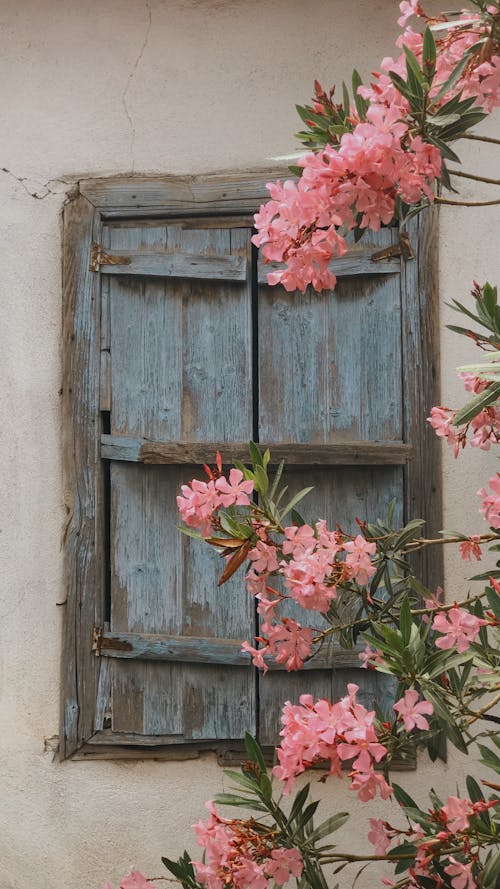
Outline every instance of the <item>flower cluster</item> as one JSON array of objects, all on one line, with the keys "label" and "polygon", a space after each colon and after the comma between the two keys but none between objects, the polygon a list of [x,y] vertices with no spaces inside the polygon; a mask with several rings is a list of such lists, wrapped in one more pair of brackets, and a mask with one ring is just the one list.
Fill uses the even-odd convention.
[{"label": "flower cluster", "polygon": [[433,618],[432,628],[441,634],[437,639],[435,644],[439,648],[445,650],[455,648],[459,653],[463,653],[477,640],[481,627],[489,624],[486,619],[480,618],[463,608],[453,607],[446,612],[438,614]]},{"label": "flower cluster", "polygon": [[[267,262],[285,262],[287,268],[269,272],[268,284],[281,283],[287,291],[304,290],[310,284],[317,290],[334,288],[337,279],[328,266],[332,257],[343,255],[347,249],[345,233],[355,228],[376,230],[394,220],[400,205],[416,205],[434,200],[433,186],[442,177],[442,154],[433,137],[427,135],[420,117],[411,106],[408,95],[411,90],[406,51],[410,51],[429,79],[426,91],[430,118],[455,97],[490,111],[500,103],[500,56],[495,54],[490,40],[488,52],[484,48],[493,23],[484,16],[465,12],[450,23],[435,42],[436,54],[432,72],[425,68],[423,35],[407,27],[396,43],[402,51],[397,59],[385,58],[371,85],[357,87],[357,93],[366,103],[363,114],[357,101],[355,110],[344,111],[339,134],[325,122],[325,129],[332,134],[331,143],[308,153],[296,162],[302,172],[298,182],[288,181],[267,184],[271,199],[255,216],[256,234],[253,239]],[[398,22],[404,27],[413,14],[429,22],[420,2],[401,3],[402,15]],[[321,119],[331,107],[337,112],[343,106],[334,106],[318,84],[317,99],[311,110]],[[395,76],[404,87],[398,90]],[[494,6],[492,16],[499,13]],[[459,66],[464,58],[468,64]]]},{"label": "flower cluster", "polygon": [[364,801],[374,798],[378,790],[384,799],[388,798],[392,791],[382,775],[375,773],[374,764],[380,762],[387,753],[387,748],[379,741],[374,726],[375,711],[369,711],[355,699],[359,686],[349,683],[347,696],[333,704],[324,699],[314,702],[312,696],[307,694],[301,696],[297,706],[287,702],[284,707],[282,717],[283,728],[281,732],[282,740],[277,750],[279,763],[273,770],[275,776],[286,783],[284,792],[289,793],[295,778],[314,763],[320,761],[330,761],[330,774],[342,775],[341,762],[352,760],[351,789],[357,792],[359,798]]},{"label": "flower cluster", "polygon": [[456,458],[459,453],[460,449],[466,446],[467,442],[473,447],[477,447],[483,450],[489,450],[492,444],[497,444],[500,440],[500,408],[494,406],[486,408],[478,413],[470,422],[459,427],[454,425],[457,412],[449,408],[441,406],[436,406],[431,409],[431,414],[427,419],[438,437],[445,438],[449,445],[453,445]]},{"label": "flower cluster", "polygon": [[[408,886],[412,889],[426,885],[425,879],[431,877],[437,885],[443,885],[440,875],[441,868],[450,877],[452,889],[474,889],[478,872],[478,857],[471,849],[471,835],[474,830],[474,819],[488,809],[497,805],[499,801],[495,799],[488,802],[481,800],[474,803],[468,798],[449,796],[447,802],[431,809],[426,813],[419,810],[419,825],[410,823],[410,828],[406,830],[398,829],[382,819],[370,819],[370,829],[368,839],[375,849],[377,855],[386,856],[393,842],[406,844],[406,849],[414,848],[415,863],[409,868],[410,879]],[[385,885],[393,885],[392,881],[384,880]]]},{"label": "flower cluster", "polygon": [[207,803],[211,815],[205,822],[199,821],[195,826],[198,842],[205,850],[204,861],[194,861],[193,865],[199,882],[208,889],[249,889],[267,889],[268,885],[276,884],[282,887],[292,876],[300,878],[303,866],[300,852],[295,848],[287,848],[276,844],[274,831],[267,829],[253,821],[233,820],[222,818],[217,811],[213,803]]},{"label": "flower cluster", "polygon": [[203,536],[209,536],[211,527],[211,520],[214,513],[221,506],[241,505],[248,506],[250,502],[249,496],[253,491],[254,486],[252,481],[243,481],[243,474],[239,469],[233,468],[230,472],[228,481],[224,476],[213,478],[206,482],[195,479],[188,485],[181,485],[182,495],[177,496],[177,504],[185,524],[190,527],[200,530]]}]

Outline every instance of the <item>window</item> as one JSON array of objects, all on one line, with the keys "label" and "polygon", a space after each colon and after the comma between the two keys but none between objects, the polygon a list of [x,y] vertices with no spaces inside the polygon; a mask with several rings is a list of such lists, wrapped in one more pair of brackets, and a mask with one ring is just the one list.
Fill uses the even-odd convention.
[{"label": "window", "polygon": [[[422,422],[436,392],[435,246],[432,217],[412,221],[410,239],[417,258],[404,262],[396,228],[368,235],[334,265],[340,281],[334,293],[297,295],[266,286],[266,271],[251,243],[252,214],[266,197],[265,180],[247,175],[196,179],[89,180],[81,183],[81,194],[65,208],[63,264],[64,292],[64,448],[66,485],[72,497],[65,543],[67,574],[62,755],[84,757],[192,757],[201,749],[216,749],[227,760],[249,730],[270,746],[277,738],[280,705],[306,688],[319,696],[339,696],[348,680],[361,684],[365,703],[388,694],[382,676],[359,670],[358,654],[337,648],[309,666],[307,676],[274,670],[260,677],[239,647],[256,632],[254,606],[240,575],[218,590],[219,563],[206,547],[179,534],[175,495],[181,483],[193,477],[195,464],[213,461],[217,446],[226,460],[245,457],[251,437],[270,447],[274,459],[286,458],[290,489],[316,485],[303,512],[351,527],[353,517],[382,517],[395,496],[401,519],[422,514],[434,529],[440,528],[438,451],[435,438]],[[435,562],[424,567],[429,584],[437,581]]]}]

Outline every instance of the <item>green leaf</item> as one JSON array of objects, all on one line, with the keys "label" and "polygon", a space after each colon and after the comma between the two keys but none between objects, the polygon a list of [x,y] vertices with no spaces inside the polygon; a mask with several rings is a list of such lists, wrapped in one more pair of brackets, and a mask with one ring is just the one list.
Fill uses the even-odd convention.
[{"label": "green leaf", "polygon": [[400,630],[404,647],[409,645],[412,625],[409,600],[406,596],[400,608]]},{"label": "green leaf", "polygon": [[246,732],[244,741],[246,750],[250,760],[258,765],[262,773],[266,775],[267,771],[261,750],[257,742],[250,733]]},{"label": "green leaf", "polygon": [[232,770],[224,770],[224,774],[236,783],[242,786],[246,789],[250,790],[255,793],[256,792],[257,780],[249,775],[248,776]]},{"label": "green leaf", "polygon": [[264,468],[260,465],[255,465],[255,490],[264,497],[266,495],[269,487],[269,479],[267,474]]},{"label": "green leaf", "polygon": [[492,856],[488,856],[482,873],[481,884],[481,889],[498,889],[499,882],[498,881],[498,876],[500,872],[500,850],[490,852]]},{"label": "green leaf", "polygon": [[240,796],[227,793],[222,793],[215,796],[214,802],[219,805],[225,805],[232,806],[260,811],[267,811],[267,809],[264,805],[253,798]]},{"label": "green leaf", "polygon": [[291,513],[291,518],[292,524],[298,527],[301,527],[306,524],[305,520],[299,512],[292,508]]},{"label": "green leaf", "polygon": [[469,422],[485,408],[491,405],[500,398],[500,383],[493,383],[488,388],[471,399],[468,402],[461,410],[457,412],[453,421],[453,425],[458,426]]},{"label": "green leaf", "polygon": [[434,37],[429,27],[426,27],[423,37],[422,54],[423,70],[428,83],[431,83],[435,72],[436,62],[436,45]]},{"label": "green leaf", "polygon": [[251,460],[254,465],[254,469],[257,466],[263,466],[263,459],[260,451],[258,447],[255,442],[251,441],[249,443],[249,449]]},{"label": "green leaf", "polygon": [[481,761],[489,768],[490,768],[498,774],[500,774],[500,757],[498,756],[491,750],[484,745],[478,743],[478,748],[481,754]]},{"label": "green leaf", "polygon": [[346,823],[350,816],[350,814],[346,812],[340,812],[335,815],[330,817],[323,822],[310,834],[309,839],[314,842],[334,832],[340,828]]},{"label": "green leaf", "polygon": [[350,110],[350,99],[348,90],[346,85],[344,81],[342,83],[343,103],[343,107],[346,117],[349,116]]},{"label": "green leaf", "polygon": [[363,83],[358,71],[355,68],[352,75],[352,84],[353,96],[357,112],[360,120],[364,120],[366,116],[366,112],[368,108],[368,102],[358,95],[358,89]]},{"label": "green leaf", "polygon": [[298,791],[295,797],[290,811],[289,820],[291,823],[299,815],[302,810],[305,803],[308,797],[310,789],[310,784],[308,783],[302,788]]},{"label": "green leaf", "polygon": [[472,776],[468,775],[466,778],[466,784],[469,796],[472,802],[475,803],[480,801],[484,801],[484,796],[477,782]]},{"label": "green leaf", "polygon": [[421,685],[425,698],[433,705],[436,718],[445,724],[447,736],[457,749],[464,753],[468,753],[468,749],[462,734],[455,721],[451,713],[450,713],[440,695],[437,687],[428,682],[421,680]]},{"label": "green leaf", "polygon": [[284,465],[284,459],[279,464],[273,479],[273,483],[270,490],[269,494],[269,498],[273,501],[275,495],[283,473]]},{"label": "green leaf", "polygon": [[497,620],[500,620],[500,596],[495,590],[490,587],[485,590],[488,603],[495,616]]},{"label": "green leaf", "polygon": [[469,53],[466,53],[456,66],[448,78],[441,86],[437,94],[433,98],[433,107],[438,106],[441,100],[446,94],[452,90],[460,78],[469,60]]},{"label": "green leaf", "polygon": [[401,806],[405,807],[409,807],[416,810],[421,811],[415,802],[404,789],[397,784],[393,783],[392,785],[394,794],[396,800]]},{"label": "green leaf", "polygon": [[176,526],[179,531],[186,536],[196,539],[202,540],[203,538],[200,532],[194,530],[188,527],[182,526]]},{"label": "green leaf", "polygon": [[281,518],[283,519],[292,509],[295,505],[299,502],[309,493],[314,489],[310,486],[303,489],[296,494],[289,502],[284,508],[281,512]]}]

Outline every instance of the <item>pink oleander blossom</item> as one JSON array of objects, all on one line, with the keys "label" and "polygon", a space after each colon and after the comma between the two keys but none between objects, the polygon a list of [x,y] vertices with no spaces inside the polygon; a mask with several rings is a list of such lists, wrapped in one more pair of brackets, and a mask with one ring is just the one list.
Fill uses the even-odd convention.
[{"label": "pink oleander blossom", "polygon": [[391,843],[391,835],[388,831],[386,822],[380,819],[376,819],[370,818],[369,821],[371,830],[368,833],[368,840],[375,848],[375,854],[380,855],[386,855],[388,849]]},{"label": "pink oleander blossom", "polygon": [[473,814],[473,805],[470,799],[451,796],[447,798],[447,803],[441,808],[445,815],[448,830],[454,833],[461,831],[466,831],[469,827],[469,816]]},{"label": "pink oleander blossom", "polygon": [[262,540],[258,540],[255,547],[248,552],[248,557],[253,563],[252,567],[255,572],[260,573],[264,572],[268,574],[278,570],[279,567],[277,559],[277,547]]},{"label": "pink oleander blossom", "polygon": [[376,550],[376,543],[367,541],[362,535],[357,535],[353,541],[349,541],[343,544],[343,549],[347,552],[346,563],[352,571],[353,578],[361,585],[365,585],[377,570],[371,561],[370,556],[375,554]]},{"label": "pink oleander blossom", "polygon": [[435,616],[431,627],[442,635],[435,642],[437,647],[445,650],[455,648],[460,654],[467,650],[477,639],[481,626],[487,625],[489,621],[477,617],[465,609],[453,606],[447,613],[440,613]]},{"label": "pink oleander blossom", "polygon": [[470,562],[473,556],[477,560],[481,560],[482,554],[480,543],[480,535],[472,535],[467,540],[463,541],[459,544],[459,549],[462,559]]},{"label": "pink oleander blossom", "polygon": [[212,480],[205,482],[195,479],[190,484],[181,486],[182,495],[177,496],[176,501],[184,523],[188,526],[200,530],[203,536],[209,536],[211,531],[211,519],[214,512],[221,504],[221,496],[215,487],[215,482]]},{"label": "pink oleander blossom", "polygon": [[156,889],[156,886],[151,882],[140,872],[132,869],[129,874],[123,877],[120,883],[120,889]]},{"label": "pink oleander blossom", "polygon": [[372,649],[368,644],[364,650],[357,655],[361,661],[361,668],[367,669],[370,668],[374,669],[376,664],[383,663],[383,652],[378,649]]},{"label": "pink oleander blossom", "polygon": [[252,664],[267,673],[268,666],[264,659],[265,656],[272,656],[278,664],[284,663],[288,672],[300,670],[303,666],[305,659],[310,656],[312,644],[312,628],[302,627],[295,619],[285,617],[278,623],[263,622],[261,635],[255,638],[263,646],[258,649],[254,648],[247,642],[243,643],[242,650],[252,655]]},{"label": "pink oleander blossom", "polygon": [[219,478],[215,481],[215,487],[220,494],[221,502],[224,507],[228,507],[232,505],[240,505],[249,506],[250,502],[249,495],[254,491],[254,483],[250,480],[244,481],[242,472],[238,469],[232,468],[229,474],[229,481],[223,476]]},{"label": "pink oleander blossom", "polygon": [[330,761],[330,773],[342,777],[341,760],[353,760],[351,777],[351,789],[357,791],[361,800],[373,799],[378,790],[385,800],[393,791],[383,777],[374,772],[374,762],[380,762],[387,752],[387,748],[378,741],[374,725],[374,711],[369,711],[356,701],[358,686],[349,683],[347,696],[333,704],[324,699],[314,702],[312,695],[301,695],[298,705],[285,704],[282,715],[283,728],[281,732],[282,741],[277,749],[279,763],[273,770],[275,777],[285,782],[285,793],[289,793],[296,777],[318,760]]},{"label": "pink oleander blossom", "polygon": [[483,505],[480,510],[484,515],[485,520],[495,529],[500,528],[500,473],[497,473],[494,477],[490,478],[489,483],[492,493],[488,492],[483,488],[477,492],[482,499]]},{"label": "pink oleander blossom", "polygon": [[398,716],[403,720],[406,731],[410,731],[415,728],[425,730],[429,730],[429,724],[424,715],[432,715],[434,709],[432,704],[427,701],[419,701],[420,695],[416,690],[406,690],[404,696],[393,705],[393,709],[397,712]]},{"label": "pink oleander blossom", "polygon": [[464,864],[456,860],[451,854],[449,860],[450,864],[444,869],[446,874],[452,877],[451,882],[453,889],[475,889],[477,884],[472,873],[472,863]]},{"label": "pink oleander blossom", "polygon": [[282,887],[291,876],[300,877],[303,868],[300,852],[295,848],[274,847],[272,833],[264,834],[253,826],[252,821],[225,819],[220,816],[213,803],[209,803],[210,816],[205,822],[199,821],[195,826],[198,842],[205,850],[204,861],[192,861],[198,881],[209,889],[227,889],[230,885],[234,889],[267,889],[271,881]]}]

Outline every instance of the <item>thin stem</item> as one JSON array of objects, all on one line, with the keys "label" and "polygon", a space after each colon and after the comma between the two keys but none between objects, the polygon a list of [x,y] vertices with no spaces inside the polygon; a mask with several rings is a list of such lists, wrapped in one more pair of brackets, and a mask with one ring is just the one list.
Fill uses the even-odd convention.
[{"label": "thin stem", "polygon": [[[408,544],[404,551],[407,552],[414,552],[426,546],[433,545],[442,545],[450,543],[459,543],[468,540],[469,538],[461,536],[449,536],[447,537],[435,538],[431,539],[423,538],[419,538]],[[499,539],[500,534],[490,534],[478,535],[477,543],[487,543]]]},{"label": "thin stem", "polygon": [[474,715],[469,719],[467,724],[470,725],[479,719],[480,719],[493,707],[500,701],[500,692],[486,705],[478,711],[471,711]]},{"label": "thin stem", "polygon": [[488,206],[500,204],[500,200],[480,201],[459,201],[435,197],[435,203],[444,205],[469,207]]},{"label": "thin stem", "polygon": [[471,133],[463,133],[460,138],[476,141],[500,145],[500,140],[492,137],[484,136],[479,136],[475,134]]},{"label": "thin stem", "polygon": [[453,169],[449,169],[448,172],[452,175],[463,178],[471,180],[500,186],[500,180],[492,178],[486,177],[481,176],[476,174],[466,173],[462,171]]}]

